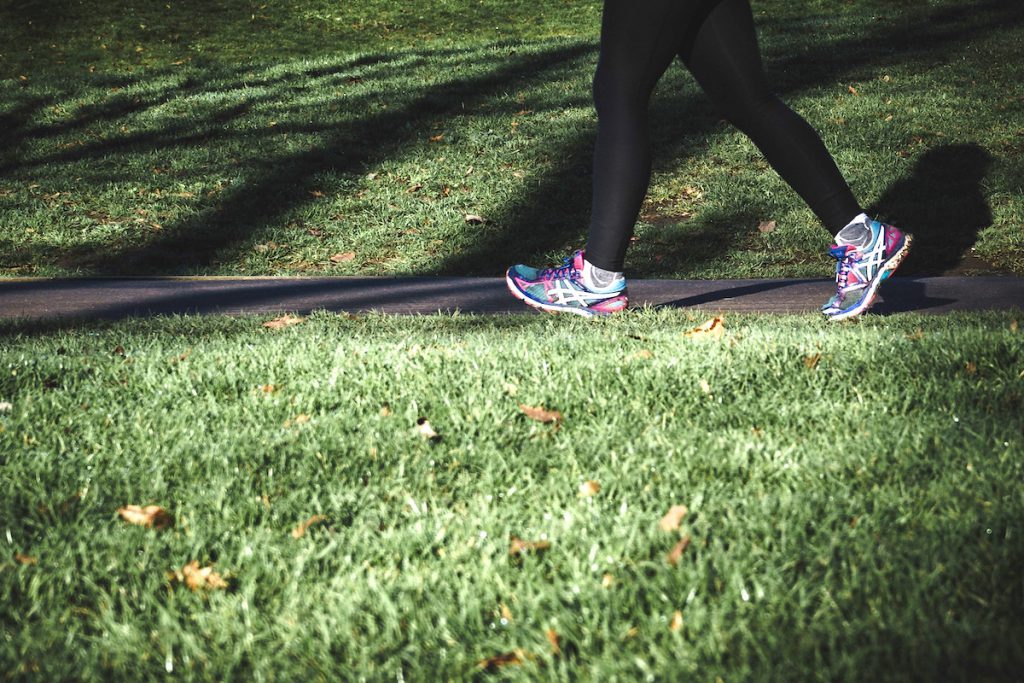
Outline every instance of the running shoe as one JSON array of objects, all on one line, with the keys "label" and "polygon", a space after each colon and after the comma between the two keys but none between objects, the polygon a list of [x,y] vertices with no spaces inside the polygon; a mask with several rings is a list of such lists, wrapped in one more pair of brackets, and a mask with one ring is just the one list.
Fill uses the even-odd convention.
[{"label": "running shoe", "polygon": [[625,279],[620,278],[607,289],[590,289],[583,284],[584,252],[580,249],[571,256],[564,259],[561,267],[538,269],[523,265],[515,265],[509,268],[506,274],[506,283],[513,296],[538,309],[550,312],[567,312],[589,317],[614,313],[626,309],[628,301]]},{"label": "running shoe", "polygon": [[893,226],[867,219],[862,222],[850,224],[837,235],[837,243],[831,246],[829,254],[837,260],[836,271],[837,292],[820,310],[831,320],[837,321],[855,317],[871,307],[880,284],[889,278],[909,252],[912,240],[911,235],[906,235]]}]

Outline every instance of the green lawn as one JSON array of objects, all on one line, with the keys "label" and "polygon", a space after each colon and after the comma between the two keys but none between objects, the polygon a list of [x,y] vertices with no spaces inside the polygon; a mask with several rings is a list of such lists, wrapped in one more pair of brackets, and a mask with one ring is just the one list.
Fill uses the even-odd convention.
[{"label": "green lawn", "polygon": [[[596,321],[543,316],[356,317],[319,313],[285,330],[265,328],[262,319],[184,318],[0,325],[0,678],[43,680],[348,680],[519,679],[666,680],[1019,680],[1024,664],[1024,343],[1017,313],[874,316],[833,326],[815,316],[729,316],[722,338],[684,335],[705,319],[674,310],[643,310]],[[283,3],[0,0],[0,276],[118,274],[499,274],[509,262],[555,260],[585,240],[595,119],[589,97],[601,3],[564,0],[410,3],[304,0]],[[916,233],[916,249],[902,273],[1024,272],[1021,63],[1024,11],[1016,0],[754,1],[768,69],[781,95],[816,125],[870,210]],[[651,109],[658,145],[652,189],[627,264],[631,274],[662,277],[828,276],[827,235],[741,136],[727,128],[678,68],[664,80]],[[130,525],[117,512],[126,505],[162,505],[174,523],[163,530]],[[225,579],[226,586],[189,590],[191,562]],[[689,508],[679,529],[661,530],[659,521],[674,504]],[[559,411],[554,423],[532,420],[522,407]]]},{"label": "green lawn", "polygon": [[[1024,663],[1024,473],[1024,339],[1012,315],[897,316],[832,326],[813,316],[731,316],[721,339],[684,336],[703,319],[675,311],[641,311],[599,322],[538,316],[386,318],[318,314],[289,329],[269,330],[256,319],[183,318],[52,327],[3,323],[0,389],[0,673],[42,679],[152,679],[170,670],[183,678],[277,680],[419,680],[475,677],[489,658],[512,652],[521,660],[496,672],[514,678],[622,680],[1016,680]],[[125,504],[162,505],[174,518],[172,529],[147,529],[121,522],[116,510]],[[194,560],[226,577],[228,587],[194,592],[167,576]],[[679,530],[661,531],[658,520],[676,503],[690,508]],[[560,411],[562,421],[545,424],[526,417],[519,405]],[[551,547],[510,556],[512,536]],[[692,540],[674,567],[665,557],[683,536]],[[291,531],[314,515],[323,515],[298,539]],[[430,440],[417,431],[424,418],[440,437]],[[581,495],[587,481],[600,484],[595,496]]]},{"label": "green lawn", "polygon": [[[136,274],[499,274],[511,262],[553,261],[585,241],[595,120],[590,99],[600,2],[439,2],[427,8],[368,0],[340,4],[306,0],[289,3],[154,3],[141,9],[127,3],[65,2],[57,13],[48,2],[32,1],[0,4],[0,165],[0,275]],[[754,0],[767,67],[777,91],[816,126],[871,213],[899,224],[919,238],[904,273],[1024,272],[1021,61],[1024,9],[1017,0],[833,3]],[[768,169],[752,145],[718,118],[683,69],[672,69],[651,106],[657,145],[654,181],[627,265],[633,275],[669,277],[828,276],[827,235],[795,195]],[[774,232],[758,232],[761,221],[776,221]]]}]

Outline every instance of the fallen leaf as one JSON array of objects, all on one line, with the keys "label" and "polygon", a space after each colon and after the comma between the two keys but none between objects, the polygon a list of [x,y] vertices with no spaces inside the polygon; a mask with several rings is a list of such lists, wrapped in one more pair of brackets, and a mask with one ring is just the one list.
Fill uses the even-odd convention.
[{"label": "fallen leaf", "polygon": [[721,338],[724,333],[724,318],[717,316],[685,333],[685,336],[697,338]]},{"label": "fallen leaf", "polygon": [[561,652],[558,633],[552,628],[550,628],[545,632],[553,655],[559,655]]},{"label": "fallen leaf", "polygon": [[440,436],[425,417],[422,417],[417,420],[417,425],[416,430],[421,436],[429,440],[439,439]]},{"label": "fallen leaf", "polygon": [[501,603],[500,608],[501,618],[510,623],[514,620],[511,611],[505,603]]},{"label": "fallen leaf", "polygon": [[640,359],[644,360],[648,360],[652,358],[654,354],[649,350],[643,349],[634,353],[634,357]]},{"label": "fallen leaf", "polygon": [[614,577],[611,573],[607,573],[603,575],[601,584],[603,588],[610,588],[614,583]]},{"label": "fallen leaf", "polygon": [[524,658],[523,650],[515,650],[515,651],[504,653],[482,660],[478,661],[478,667],[486,671],[499,669],[503,667],[513,665],[517,666],[522,665]]},{"label": "fallen leaf", "polygon": [[591,480],[589,480],[582,483],[579,488],[579,495],[583,497],[591,497],[597,494],[601,490],[601,486],[599,482]]},{"label": "fallen leaf", "polygon": [[442,133],[430,137],[428,142],[434,143],[442,141],[444,138],[444,134]]},{"label": "fallen leaf", "polygon": [[381,417],[389,417],[392,413],[391,409],[389,405],[385,404],[380,408],[379,413]]},{"label": "fallen leaf", "polygon": [[473,214],[466,214],[464,218],[466,223],[472,225],[479,225],[485,223],[486,219],[479,215]]},{"label": "fallen leaf", "polygon": [[311,196],[315,198],[321,198],[325,195],[322,191],[318,190],[313,190],[309,191],[310,196]]},{"label": "fallen leaf", "polygon": [[413,193],[417,192],[423,188],[423,185],[420,183],[415,183],[407,189],[407,193]]},{"label": "fallen leaf", "polygon": [[553,410],[548,410],[541,406],[535,407],[523,404],[519,404],[519,409],[529,418],[544,423],[561,422],[563,418],[560,412]]},{"label": "fallen leaf", "polygon": [[977,365],[973,362],[967,362],[965,365],[965,374],[974,376],[973,375],[977,374]]},{"label": "fallen leaf", "polygon": [[1012,320],[1009,326],[1010,331],[1014,333],[1018,332],[1019,328],[1019,326],[1018,322],[1015,318],[1014,320]]},{"label": "fallen leaf", "polygon": [[293,418],[286,420],[283,426],[287,428],[291,427],[295,425],[300,425],[308,423],[311,419],[309,415],[305,414],[299,414]]},{"label": "fallen leaf", "polygon": [[20,553],[19,551],[14,554],[14,558],[16,562],[22,565],[28,566],[32,566],[37,565],[38,561],[36,557],[34,557]]},{"label": "fallen leaf", "polygon": [[294,528],[291,532],[291,536],[296,539],[302,538],[311,526],[318,524],[327,520],[327,517],[323,515],[313,515]]},{"label": "fallen leaf", "polygon": [[691,538],[689,535],[685,535],[673,548],[666,556],[666,561],[672,566],[676,566],[684,553],[691,543]]},{"label": "fallen leaf", "polygon": [[682,627],[683,623],[683,616],[681,610],[675,610],[669,625],[670,631],[678,631]]},{"label": "fallen leaf", "polygon": [[13,408],[13,404],[8,401],[0,401],[0,412],[10,412]]},{"label": "fallen leaf", "polygon": [[276,393],[279,389],[279,387],[272,384],[266,384],[258,387],[258,391],[259,391],[265,394],[271,394]]},{"label": "fallen leaf", "polygon": [[214,571],[212,566],[200,567],[198,561],[193,561],[172,573],[173,578],[185,584],[190,590],[195,591],[202,589],[222,589],[227,587],[227,582],[222,576]]},{"label": "fallen leaf", "polygon": [[773,232],[776,228],[776,221],[773,220],[769,221],[763,221],[759,223],[758,228],[759,233],[768,233]]},{"label": "fallen leaf", "polygon": [[285,315],[270,321],[263,323],[263,327],[271,329],[280,329],[299,324],[305,321],[305,318],[295,315],[287,314]]},{"label": "fallen leaf", "polygon": [[682,521],[688,513],[688,508],[684,505],[680,504],[678,505],[673,505],[665,515],[659,520],[659,528],[663,531],[669,532],[679,529],[680,525]]},{"label": "fallen leaf", "polygon": [[335,264],[349,262],[355,259],[356,253],[352,251],[342,252],[334,254],[330,257],[330,261]]},{"label": "fallen leaf", "polygon": [[815,354],[806,356],[802,359],[805,366],[809,369],[813,369],[817,367],[822,357],[820,353],[815,353]]},{"label": "fallen leaf", "polygon": [[122,345],[118,345],[113,348],[110,354],[124,357],[126,355],[126,351]]},{"label": "fallen leaf", "polygon": [[848,86],[848,91],[852,94],[859,97],[859,93],[856,88],[851,85],[852,86]]},{"label": "fallen leaf", "polygon": [[160,506],[154,505],[150,505],[143,507],[132,505],[128,505],[118,509],[117,511],[120,517],[125,521],[131,524],[143,526],[147,528],[165,529],[174,525],[174,519],[172,515]]},{"label": "fallen leaf", "polygon": [[701,378],[698,383],[701,390],[705,395],[709,395],[711,393],[711,389],[710,385],[706,379]]},{"label": "fallen leaf", "polygon": [[509,555],[513,556],[521,556],[528,553],[541,553],[551,548],[551,543],[545,540],[537,541],[526,541],[512,534],[510,541]]}]

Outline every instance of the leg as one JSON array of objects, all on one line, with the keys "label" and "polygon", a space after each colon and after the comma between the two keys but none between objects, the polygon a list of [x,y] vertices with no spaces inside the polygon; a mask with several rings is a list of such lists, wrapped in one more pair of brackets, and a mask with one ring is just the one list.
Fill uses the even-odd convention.
[{"label": "leg", "polygon": [[715,0],[605,0],[601,34],[601,52],[594,80],[594,99],[599,119],[597,141],[595,146],[592,213],[586,256],[589,262],[606,270],[621,271],[627,246],[650,180],[651,158],[647,116],[649,99],[655,85],[678,52],[681,41],[695,33]]},{"label": "leg", "polygon": [[693,75],[728,120],[750,137],[776,171],[804,200],[834,235],[862,212],[860,207],[824,145],[813,128],[769,90],[763,72],[749,0],[722,0],[710,13],[697,32],[691,44],[683,44],[680,55]]}]

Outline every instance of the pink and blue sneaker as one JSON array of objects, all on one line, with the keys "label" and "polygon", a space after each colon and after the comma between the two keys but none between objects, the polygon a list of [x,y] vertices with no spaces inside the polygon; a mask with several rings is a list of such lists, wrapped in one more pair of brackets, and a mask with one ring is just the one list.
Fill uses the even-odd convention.
[{"label": "pink and blue sneaker", "polygon": [[836,271],[837,292],[820,310],[831,320],[838,321],[854,317],[866,311],[873,304],[879,285],[890,277],[909,252],[912,238],[892,226],[863,217],[846,226],[836,237],[836,244],[832,245],[829,254],[837,260]]},{"label": "pink and blue sneaker", "polygon": [[509,268],[506,274],[506,283],[513,296],[538,309],[550,312],[567,312],[589,317],[609,314],[626,310],[628,300],[625,279],[619,276],[606,288],[589,288],[584,285],[584,252],[580,250],[564,259],[562,267],[539,269],[519,264]]}]

